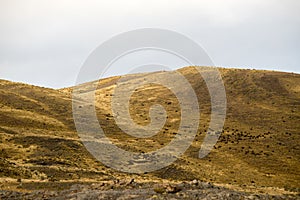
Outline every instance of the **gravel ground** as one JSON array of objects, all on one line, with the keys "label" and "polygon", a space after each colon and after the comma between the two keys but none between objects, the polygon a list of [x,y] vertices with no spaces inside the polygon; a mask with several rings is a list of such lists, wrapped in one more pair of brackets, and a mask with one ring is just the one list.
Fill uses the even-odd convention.
[{"label": "gravel ground", "polygon": [[41,190],[28,193],[24,193],[12,191],[0,191],[0,199],[53,199],[57,200],[72,199],[84,199],[88,200],[99,199],[117,199],[119,200],[128,199],[169,199],[231,199],[229,200],[240,199],[250,200],[259,199],[300,199],[300,195],[276,195],[278,196],[263,194],[255,194],[235,191],[220,187],[213,186],[209,183],[195,181],[176,184],[141,183],[137,183],[133,180],[126,182],[119,182],[111,184],[103,183],[88,185],[73,185],[70,189],[61,191],[45,191]]}]

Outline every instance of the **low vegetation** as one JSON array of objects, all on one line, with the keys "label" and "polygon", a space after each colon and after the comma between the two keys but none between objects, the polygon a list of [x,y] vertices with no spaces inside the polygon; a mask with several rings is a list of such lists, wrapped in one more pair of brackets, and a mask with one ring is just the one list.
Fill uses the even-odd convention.
[{"label": "low vegetation", "polygon": [[[74,184],[91,184],[112,181],[133,179],[137,182],[163,182],[168,181],[179,182],[197,180],[239,191],[272,194],[299,194],[300,182],[300,122],[300,74],[267,71],[232,69],[220,69],[227,95],[227,115],[223,131],[217,143],[209,155],[202,159],[198,158],[199,149],[208,128],[211,106],[207,88],[202,78],[194,67],[187,67],[179,70],[191,84],[198,97],[201,112],[198,132],[194,141],[184,155],[170,166],[154,172],[142,174],[128,174],[116,171],[105,166],[94,158],[85,148],[77,135],[72,114],[72,88],[66,88],[57,90],[0,80],[0,190],[31,191],[38,189],[61,190],[69,188]],[[149,109],[151,105],[158,104],[163,105],[167,111],[168,117],[162,130],[156,135],[150,138],[143,139],[130,136],[122,132],[115,123],[110,104],[114,88],[119,77],[112,77],[82,85],[82,92],[88,92],[90,84],[98,84],[96,95],[97,102],[96,107],[98,119],[106,134],[113,142],[127,151],[142,152],[152,151],[167,145],[177,133],[180,121],[180,105],[173,93],[168,89],[159,85],[149,84],[137,89],[133,94],[130,101],[130,114],[134,121],[142,126],[149,123]],[[128,82],[156,75],[156,73],[129,75]],[[168,72],[156,72],[163,73],[167,76]],[[155,190],[164,190],[160,188]]]}]

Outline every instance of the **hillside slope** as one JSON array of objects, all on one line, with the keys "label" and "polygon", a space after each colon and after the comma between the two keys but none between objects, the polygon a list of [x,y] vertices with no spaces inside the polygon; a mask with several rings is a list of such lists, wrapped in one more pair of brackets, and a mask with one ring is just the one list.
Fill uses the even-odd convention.
[{"label": "hillside slope", "polygon": [[[150,181],[159,182],[168,180],[178,182],[197,179],[236,190],[281,194],[299,192],[300,184],[300,149],[299,145],[300,137],[300,74],[253,70],[227,69],[220,69],[227,95],[227,115],[223,132],[211,153],[203,159],[198,159],[198,152],[204,136],[207,131],[210,118],[210,98],[204,82],[202,78],[194,67],[187,67],[179,70],[191,84],[199,100],[200,114],[200,126],[195,139],[193,143],[183,156],[171,165],[158,171],[139,175],[122,173],[106,167],[98,161],[85,149],[76,132],[72,114],[72,88],[67,88],[56,90],[0,80],[0,155],[0,179],[1,189],[26,191],[42,188],[65,189],[76,183],[89,183],[133,178],[137,181]],[[141,125],[147,125],[149,121],[149,110],[150,106],[157,103],[164,106],[168,115],[166,122],[162,130],[156,135],[150,138],[138,139],[123,133],[117,126],[114,120],[110,104],[114,89],[119,77],[112,77],[78,86],[84,92],[89,92],[90,84],[97,84],[96,98],[97,102],[96,107],[98,119],[106,134],[114,143],[126,150],[137,152],[147,152],[163,147],[169,143],[177,132],[180,120],[180,104],[172,92],[166,88],[158,85],[149,84],[137,89],[133,94],[130,101],[130,114],[135,122]],[[163,73],[168,77],[168,72],[158,72],[154,73],[130,75],[125,77],[129,84],[143,78]]]}]

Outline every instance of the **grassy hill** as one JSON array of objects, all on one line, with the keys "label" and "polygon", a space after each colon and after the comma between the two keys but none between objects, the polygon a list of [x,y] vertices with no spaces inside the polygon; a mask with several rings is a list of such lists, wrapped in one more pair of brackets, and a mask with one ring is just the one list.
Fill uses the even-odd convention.
[{"label": "grassy hill", "polygon": [[[2,190],[12,190],[27,191],[44,188],[51,189],[65,189],[76,183],[83,183],[88,184],[97,182],[121,180],[133,178],[137,181],[172,181],[179,182],[197,179],[237,190],[279,194],[299,192],[300,172],[300,74],[256,70],[220,69],[227,95],[227,115],[223,132],[214,148],[208,156],[202,159],[198,159],[198,153],[209,124],[211,107],[207,87],[195,67],[187,67],[179,70],[191,84],[199,100],[200,113],[200,125],[194,142],[181,158],[169,166],[154,172],[142,174],[129,174],[116,171],[105,166],[94,158],[84,147],[76,132],[72,114],[72,88],[66,88],[57,90],[0,80],[0,186]],[[136,123],[146,126],[149,122],[149,110],[150,106],[157,103],[165,107],[168,117],[162,130],[154,137],[142,139],[133,137],[123,133],[114,121],[110,103],[116,83],[120,77],[112,77],[81,85],[82,92],[88,92],[92,84],[97,84],[96,98],[97,102],[96,107],[98,119],[106,134],[114,143],[126,150],[137,152],[146,152],[160,148],[168,144],[177,133],[180,121],[180,109],[179,102],[169,89],[156,84],[149,84],[137,89],[130,100],[130,114]],[[129,75],[125,77],[129,84],[143,78],[163,73],[168,77],[168,72],[158,72],[153,73]]]}]

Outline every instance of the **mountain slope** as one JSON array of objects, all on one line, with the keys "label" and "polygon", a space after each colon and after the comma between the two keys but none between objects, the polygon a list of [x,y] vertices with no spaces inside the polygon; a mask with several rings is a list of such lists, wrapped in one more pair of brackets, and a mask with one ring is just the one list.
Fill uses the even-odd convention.
[{"label": "mountain slope", "polygon": [[[193,143],[183,156],[171,165],[160,170],[142,175],[121,173],[107,167],[95,160],[85,148],[77,135],[72,115],[72,88],[67,88],[56,90],[0,80],[0,132],[1,146],[0,169],[1,189],[31,190],[39,188],[68,188],[71,184],[84,182],[88,183],[132,178],[136,180],[157,181],[168,180],[179,181],[198,179],[238,190],[271,193],[299,192],[300,168],[300,150],[299,146],[300,136],[300,74],[252,70],[228,69],[220,69],[227,95],[227,114],[223,132],[211,153],[203,159],[198,158],[199,149],[208,128],[211,107],[207,87],[195,67],[187,67],[179,70],[191,84],[199,100],[200,114],[199,130]],[[172,92],[166,88],[155,84],[149,84],[136,89],[130,100],[130,114],[134,121],[141,125],[146,125],[150,122],[149,113],[150,106],[156,104],[163,105],[168,115],[166,122],[162,130],[155,136],[146,139],[136,138],[123,133],[114,121],[110,102],[119,77],[112,77],[79,86],[83,93],[89,92],[92,84],[97,84],[96,99],[97,117],[107,136],[116,144],[126,150],[137,152],[148,152],[165,146],[173,139],[178,130],[180,119],[180,104]],[[168,78],[168,72],[157,72],[155,73],[129,75],[125,76],[125,80],[129,83],[162,73]],[[179,88],[184,92],[185,88]]]}]

